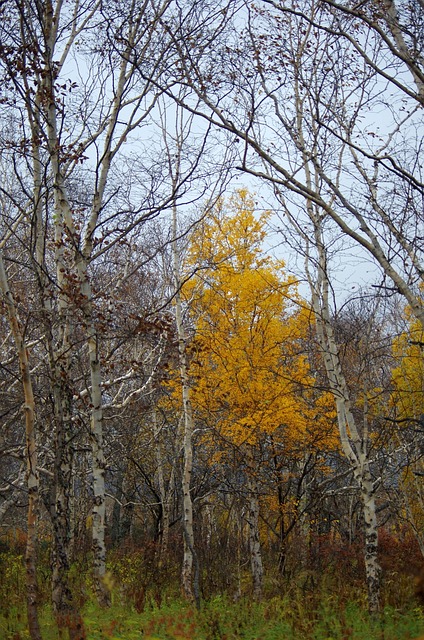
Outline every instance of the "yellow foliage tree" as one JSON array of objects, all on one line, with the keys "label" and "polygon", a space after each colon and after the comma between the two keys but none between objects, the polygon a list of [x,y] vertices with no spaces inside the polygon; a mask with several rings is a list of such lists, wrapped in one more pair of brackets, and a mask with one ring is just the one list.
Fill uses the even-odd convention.
[{"label": "yellow foliage tree", "polygon": [[[194,236],[189,253],[189,263],[197,268],[196,276],[188,281],[183,291],[195,317],[194,357],[189,370],[196,382],[193,388],[193,401],[198,417],[215,424],[221,435],[236,446],[255,445],[265,435],[270,435],[284,427],[284,438],[287,449],[301,449],[320,430],[316,420],[324,419],[323,426],[328,427],[327,405],[324,411],[317,411],[317,404],[311,404],[313,381],[302,343],[309,331],[310,311],[298,294],[295,279],[284,272],[284,262],[264,255],[265,225],[271,213],[265,212],[256,217],[254,213],[254,202],[246,191],[240,190],[226,203],[221,203]],[[325,405],[321,397],[318,404]]]},{"label": "yellow foliage tree", "polygon": [[398,364],[392,374],[394,389],[393,401],[396,407],[397,417],[401,420],[420,421],[424,413],[424,331],[419,321],[412,317],[410,311],[406,310],[407,318],[409,322],[409,331],[403,333],[394,341],[393,352]]},{"label": "yellow foliage tree", "polygon": [[[258,531],[254,532],[252,528],[258,527],[259,492],[257,482],[263,467],[263,449],[268,447],[271,457],[281,456],[301,461],[309,449],[326,440],[325,447],[336,445],[333,432],[334,404],[327,394],[316,394],[304,347],[310,326],[310,310],[298,293],[295,279],[285,273],[285,263],[265,255],[263,249],[269,212],[255,216],[253,200],[245,190],[240,190],[227,202],[220,203],[193,236],[188,255],[188,267],[196,274],[183,286],[183,296],[191,312],[195,333],[190,371],[192,382],[192,401],[197,421],[209,427],[214,446],[210,455],[220,459],[230,450],[236,450],[243,461],[250,496],[249,519],[252,534],[250,546],[258,549]],[[260,576],[255,580],[255,571],[261,572],[251,559],[255,595],[260,596]],[[278,518],[284,518],[283,505],[279,504]]]},{"label": "yellow foliage tree", "polygon": [[411,433],[415,435],[423,430],[424,404],[424,331],[421,324],[411,313],[408,307],[405,312],[409,325],[409,330],[403,333],[394,341],[393,351],[397,364],[392,373],[393,390],[392,402],[397,420],[400,426],[396,433],[405,451],[409,450],[409,455],[402,478],[402,491],[404,500],[405,514],[415,533],[423,555],[424,555],[424,489],[422,479],[424,472],[424,465],[422,457],[422,447],[419,439],[411,437]]}]

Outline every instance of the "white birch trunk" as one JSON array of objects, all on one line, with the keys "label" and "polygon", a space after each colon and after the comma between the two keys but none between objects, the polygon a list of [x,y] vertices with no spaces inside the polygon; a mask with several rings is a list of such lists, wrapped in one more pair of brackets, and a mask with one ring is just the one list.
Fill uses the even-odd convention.
[{"label": "white birch trunk", "polygon": [[182,482],[183,504],[183,543],[184,549],[181,579],[183,595],[189,600],[198,599],[194,583],[194,545],[193,508],[190,490],[191,486],[191,478],[193,463],[193,448],[192,444],[193,424],[192,408],[190,397],[190,385],[188,373],[186,345],[186,338],[182,314],[182,304],[180,292],[181,284],[179,255],[177,244],[177,212],[175,204],[173,210],[173,240],[172,245],[175,294],[174,300],[178,341],[179,364],[184,422],[183,447],[183,465]]},{"label": "white birch trunk", "polygon": [[[92,293],[88,269],[93,247],[93,236],[103,202],[103,197],[112,159],[114,154],[111,149],[116,123],[121,106],[122,96],[127,78],[127,63],[125,59],[121,65],[112,109],[106,133],[104,149],[98,169],[99,174],[96,191],[94,195],[91,213],[82,248],[75,251],[75,266],[77,270],[86,331],[86,340],[90,369],[91,397],[91,436],[93,491],[94,495],[92,517],[93,566],[99,603],[103,606],[110,604],[110,597],[104,582],[106,570],[105,521],[105,463],[103,447],[103,418],[101,385],[102,381],[100,359],[98,351],[98,338],[94,321]],[[46,73],[45,85],[45,93],[49,98],[46,119],[55,198],[55,235],[57,278],[60,292],[65,291],[64,275],[67,271],[64,255],[64,234],[66,233],[72,238],[77,238],[73,216],[59,162],[60,141],[57,128],[57,113],[54,80],[51,73]],[[69,299],[64,293],[59,293],[59,314],[61,318],[62,348],[65,353],[71,352],[68,348],[69,328],[67,322],[74,301]],[[50,34],[48,50],[53,54],[56,35],[50,15],[50,26],[45,31]],[[125,138],[122,137],[115,148],[115,152]],[[67,406],[62,417],[70,413]],[[46,7],[46,16],[52,10]],[[48,60],[49,66],[53,67],[52,61]],[[66,509],[58,509],[64,513]],[[66,466],[67,460],[61,466]],[[62,393],[61,398],[67,395]]]},{"label": "white birch trunk", "polygon": [[28,624],[31,640],[41,640],[41,634],[38,619],[38,598],[36,561],[37,555],[36,549],[37,533],[37,512],[39,496],[39,480],[37,468],[37,452],[35,422],[35,405],[27,350],[22,332],[19,324],[17,312],[13,296],[9,288],[7,275],[2,254],[0,248],[0,287],[3,299],[6,306],[10,325],[18,354],[24,397],[25,430],[26,438],[26,480],[28,492],[27,525],[27,539],[25,556],[26,574]]},{"label": "white birch trunk", "polygon": [[167,562],[169,539],[170,515],[170,496],[174,475],[174,465],[172,469],[167,492],[165,485],[163,459],[160,441],[160,430],[157,423],[156,407],[153,407],[153,425],[155,444],[155,451],[157,468],[159,491],[161,502],[162,513],[161,522],[161,535],[159,557],[159,567],[166,566]]},{"label": "white birch trunk", "polygon": [[106,570],[105,518],[106,512],[105,487],[105,463],[103,443],[103,420],[100,363],[97,344],[97,340],[94,327],[90,326],[88,340],[88,347],[90,364],[91,384],[91,401],[92,405],[91,416],[92,468],[93,478],[93,489],[94,497],[92,513],[93,520],[92,529],[93,565],[95,583],[99,604],[107,607],[110,603],[110,594],[104,581]]},{"label": "white birch trunk", "polygon": [[[113,157],[126,138],[126,134],[121,134],[113,150],[112,145],[117,122],[122,105],[122,98],[128,77],[128,62],[125,55],[121,63],[112,108],[107,127],[103,152],[98,168],[98,178],[90,216],[82,248],[75,259],[78,272],[82,297],[86,301],[83,307],[84,317],[86,325],[86,336],[90,368],[91,398],[91,432],[93,488],[94,497],[92,514],[93,518],[92,531],[92,540],[94,559],[93,565],[99,604],[107,607],[110,603],[110,595],[104,580],[106,572],[105,517],[106,512],[105,491],[105,461],[103,443],[103,423],[102,378],[97,331],[95,325],[91,284],[87,268],[93,252],[93,236],[103,204],[104,195]],[[129,51],[134,37],[134,25],[129,26]]]},{"label": "white birch trunk", "polygon": [[256,482],[250,478],[249,483],[249,494],[248,514],[247,518],[249,529],[249,543],[253,589],[253,598],[258,601],[262,599],[263,583],[263,567],[261,550],[259,524],[259,503]]},{"label": "white birch trunk", "polygon": [[[311,240],[298,225],[297,229],[305,243],[306,271],[311,293],[317,337],[325,367],[330,389],[335,399],[341,445],[360,490],[364,522],[364,533],[365,537],[364,556],[368,593],[369,612],[378,612],[380,597],[380,569],[377,558],[378,544],[378,533],[374,493],[375,489],[372,481],[368,451],[368,428],[365,420],[362,435],[356,424],[351,408],[350,394],[341,366],[338,348],[332,328],[329,303],[329,292],[330,286],[328,277],[326,249],[323,236],[322,225],[325,214],[331,215],[329,205],[322,208],[310,200],[306,200],[306,211],[314,229],[314,245],[317,252],[317,260],[313,263],[309,251]],[[316,165],[312,164],[305,151],[306,147],[303,133],[304,103],[297,77],[295,83],[296,107],[296,129],[298,134],[299,146],[303,155],[306,184],[309,192],[320,191],[321,180],[326,181]],[[311,263],[316,267],[316,278],[312,277],[310,270]]]},{"label": "white birch trunk", "polygon": [[[44,64],[43,72],[39,78],[39,87],[36,102],[40,112],[30,106],[28,110],[32,128],[33,140],[43,140],[40,122],[45,122],[54,193],[54,212],[53,221],[57,294],[52,289],[45,274],[46,227],[40,208],[36,211],[36,262],[47,331],[47,342],[52,381],[55,417],[55,446],[53,524],[54,531],[52,585],[52,604],[59,626],[68,626],[70,637],[79,638],[83,634],[81,618],[75,608],[69,582],[71,537],[72,452],[70,445],[72,438],[72,391],[69,384],[70,376],[70,356],[72,315],[68,298],[65,292],[67,268],[64,246],[64,231],[69,224],[67,202],[63,192],[63,183],[59,168],[60,143],[57,133],[55,84],[56,80],[55,67],[53,60],[60,18],[60,4],[54,9],[50,0],[43,7],[44,13],[39,17],[45,34],[45,46],[41,54]],[[37,142],[33,142],[35,190],[34,201],[40,196],[39,188],[42,183],[41,170],[42,163]],[[52,302],[56,296],[57,310]],[[55,323],[59,327],[54,330]]]},{"label": "white birch trunk", "polygon": [[356,424],[350,405],[349,390],[341,367],[337,345],[332,329],[329,310],[329,284],[327,274],[326,254],[321,233],[320,223],[317,217],[310,217],[315,223],[315,245],[318,251],[318,276],[315,285],[309,275],[318,341],[325,364],[329,384],[335,398],[341,444],[345,455],[350,464],[355,479],[359,487],[363,513],[365,541],[364,556],[368,593],[368,600],[370,612],[375,613],[379,611],[380,603],[380,578],[381,572],[378,562],[378,532],[375,499],[375,489],[370,470],[370,463],[368,453],[368,432],[365,424],[361,435]]}]

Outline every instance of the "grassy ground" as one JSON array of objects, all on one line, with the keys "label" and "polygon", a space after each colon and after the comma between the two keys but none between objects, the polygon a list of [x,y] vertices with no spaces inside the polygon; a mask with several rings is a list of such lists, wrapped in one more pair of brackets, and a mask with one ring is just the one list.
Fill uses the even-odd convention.
[{"label": "grassy ground", "polygon": [[[387,605],[379,618],[371,618],[362,603],[357,601],[342,602],[335,596],[328,595],[319,603],[307,597],[281,597],[275,596],[260,603],[253,603],[247,597],[235,603],[225,597],[215,597],[202,604],[200,611],[176,599],[164,602],[158,607],[154,602],[146,603],[143,612],[138,612],[127,604],[116,602],[107,610],[102,610],[92,602],[86,603],[82,611],[88,640],[231,640],[235,639],[260,640],[408,640],[424,632],[424,615],[418,607],[402,612]],[[22,607],[12,606],[0,616],[0,639],[5,640],[23,640],[29,638]],[[67,635],[59,633],[49,607],[44,606],[40,620],[44,640],[64,640]]]},{"label": "grassy ground", "polygon": [[[250,576],[246,574],[241,586],[245,596],[235,602],[231,595],[217,595],[211,591],[201,604],[200,611],[182,601],[178,594],[178,573],[167,572],[160,578],[157,573],[144,574],[144,584],[139,580],[143,575],[143,567],[138,565],[137,557],[125,557],[110,564],[110,584],[113,605],[107,609],[100,609],[92,595],[89,572],[84,570],[81,564],[75,565],[71,576],[76,603],[82,613],[87,640],[368,640],[408,640],[424,633],[424,612],[418,605],[413,595],[414,585],[410,576],[394,572],[386,575],[383,587],[383,609],[381,615],[372,618],[368,613],[363,580],[346,579],[345,572],[328,570],[326,574],[307,574],[284,580],[280,578],[268,579],[263,602],[255,603],[249,597]],[[25,581],[22,555],[11,553],[0,554],[0,640],[29,640],[25,611]],[[67,633],[60,633],[48,603],[50,598],[49,571],[40,567],[40,594],[42,602],[40,617],[43,640],[67,640]]]}]

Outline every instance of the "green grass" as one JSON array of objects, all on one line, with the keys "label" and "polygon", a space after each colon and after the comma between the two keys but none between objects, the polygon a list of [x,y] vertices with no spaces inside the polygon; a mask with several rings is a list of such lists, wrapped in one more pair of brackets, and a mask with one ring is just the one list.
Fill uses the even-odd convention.
[{"label": "green grass", "polygon": [[[371,617],[367,610],[366,594],[362,580],[347,579],[342,573],[329,570],[325,573],[302,572],[290,579],[268,576],[263,602],[255,603],[247,595],[236,602],[228,594],[214,595],[203,601],[199,611],[179,598],[178,572],[148,573],[136,556],[132,558],[115,558],[110,562],[107,585],[111,589],[112,607],[102,610],[95,601],[89,570],[80,563],[72,568],[70,577],[76,605],[80,608],[88,640],[356,640],[409,640],[424,633],[424,612],[416,603],[413,594],[413,582],[410,576],[393,572],[385,577],[383,592],[384,609],[379,617]],[[25,594],[24,563],[21,555],[8,552],[0,555],[0,640],[29,640],[25,609]],[[40,573],[40,593],[41,599],[40,618],[43,640],[68,640],[67,633],[59,631],[49,604],[50,594],[50,572],[46,569]],[[247,574],[242,581],[244,592],[248,595],[250,580]]]},{"label": "green grass", "polygon": [[[203,603],[200,611],[176,599],[158,607],[153,602],[147,603],[143,612],[139,613],[127,605],[116,603],[104,611],[92,602],[85,605],[82,612],[88,640],[326,640],[408,640],[424,632],[424,619],[420,609],[411,609],[405,613],[387,606],[380,617],[371,618],[361,603],[352,601],[343,605],[337,597],[326,597],[316,609],[308,608],[311,603],[307,597],[300,601],[291,597],[273,597],[261,603],[253,603],[246,598],[235,603],[222,595]],[[22,608],[10,607],[7,615],[0,615],[0,640],[27,640],[29,636]],[[60,635],[48,606],[42,609],[40,621],[44,640],[66,640],[67,634]]]}]

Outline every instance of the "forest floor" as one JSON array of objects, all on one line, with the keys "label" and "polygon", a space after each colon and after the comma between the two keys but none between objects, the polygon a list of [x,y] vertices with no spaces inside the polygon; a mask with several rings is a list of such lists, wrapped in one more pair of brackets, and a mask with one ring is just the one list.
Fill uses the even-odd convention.
[{"label": "forest floor", "polygon": [[[217,596],[201,604],[200,610],[176,599],[158,606],[154,602],[144,604],[143,611],[138,611],[133,607],[115,601],[109,609],[101,609],[92,602],[86,603],[82,610],[87,640],[310,640],[408,640],[424,632],[424,612],[418,607],[403,612],[387,605],[380,616],[373,617],[368,614],[365,604],[354,600],[343,603],[335,596],[328,595],[318,605],[306,596],[293,598],[275,596],[257,604],[246,598],[234,602],[223,596]],[[0,640],[28,640],[29,636],[22,607],[11,606],[0,614]],[[49,608],[45,606],[42,611],[40,620],[43,640],[67,640],[67,633],[60,633]]]},{"label": "forest floor", "polygon": [[[202,578],[202,598],[199,609],[180,598],[179,567],[177,561],[161,570],[152,566],[148,572],[144,565],[145,553],[138,553],[111,555],[106,584],[110,591],[111,607],[101,608],[96,602],[89,563],[84,556],[73,565],[69,576],[76,608],[80,612],[84,624],[86,640],[384,640],[410,640],[424,633],[424,609],[418,602],[414,592],[416,584],[404,561],[401,568],[392,566],[384,571],[381,614],[369,615],[363,575],[355,569],[354,557],[347,564],[327,565],[326,570],[293,571],[284,577],[269,571],[265,580],[263,600],[255,603],[251,596],[251,577],[247,571],[238,575],[238,581],[231,582],[234,572],[229,565],[224,575],[222,562],[217,572],[207,571]],[[22,551],[4,549],[0,554],[0,640],[29,640],[26,612],[25,564]],[[40,625],[43,640],[68,640],[68,632],[60,632],[50,606],[50,569],[48,561],[50,552],[47,546],[39,558]],[[234,594],[241,591],[243,596],[235,599]]]}]

